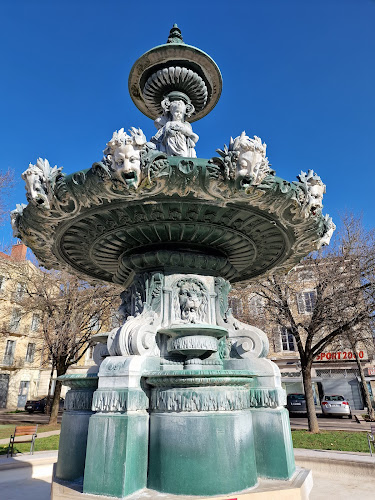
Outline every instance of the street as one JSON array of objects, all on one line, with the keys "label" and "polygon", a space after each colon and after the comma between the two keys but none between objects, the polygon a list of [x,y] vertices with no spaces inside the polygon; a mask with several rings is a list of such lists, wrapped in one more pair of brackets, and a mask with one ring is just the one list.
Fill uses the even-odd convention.
[{"label": "street", "polygon": [[[26,412],[12,413],[7,413],[11,410],[2,409],[0,412],[0,425],[21,424],[30,424],[47,425],[49,422],[49,415],[42,413],[37,412],[31,413]],[[58,423],[61,423],[62,413],[63,412],[59,412],[58,419]]]},{"label": "street", "polygon": [[[353,418],[349,419],[346,417],[329,417],[323,416],[320,409],[317,409],[318,422],[320,430],[333,430],[358,431],[367,432],[370,428],[370,424],[362,419],[362,414],[366,413],[366,410],[352,410]],[[292,415],[290,418],[291,429],[293,430],[308,429],[307,415]],[[355,416],[359,417],[360,423],[357,422]]]},{"label": "street", "polygon": [[[321,413],[320,409],[317,409],[317,414],[319,426],[321,430],[334,430],[357,431],[367,432],[370,428],[370,424],[362,420],[361,415],[367,412],[364,410],[353,410],[353,419],[334,417],[324,417]],[[34,413],[30,414],[26,412],[14,413],[7,413],[7,410],[0,410],[0,425],[11,424],[32,424],[47,425],[49,420],[49,416],[42,413]],[[290,416],[291,430],[308,429],[307,416],[305,415],[294,415]],[[58,423],[61,423],[62,413],[60,411],[58,418]],[[360,423],[357,422],[355,415],[360,419]]]}]

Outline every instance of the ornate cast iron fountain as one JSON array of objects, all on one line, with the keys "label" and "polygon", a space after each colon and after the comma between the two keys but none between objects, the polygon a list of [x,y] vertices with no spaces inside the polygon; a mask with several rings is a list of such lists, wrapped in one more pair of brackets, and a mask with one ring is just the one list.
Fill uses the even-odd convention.
[{"label": "ornate cast iron fountain", "polygon": [[24,172],[29,205],[20,205],[11,213],[15,235],[23,240],[46,268],[65,268],[92,282],[113,282],[121,286],[123,325],[100,337],[95,353],[100,372],[86,377],[65,376],[64,382],[71,387],[66,400],[56,478],[73,481],[83,477],[83,493],[124,497],[144,488],[182,495],[217,495],[243,490],[257,484],[258,478],[291,479],[295,470],[288,416],[278,367],[267,358],[268,341],[265,333],[234,318],[227,302],[231,283],[262,277],[271,272],[286,273],[308,253],[328,243],[335,227],[330,217],[321,215],[324,184],[314,172],[301,173],[293,183],[277,177],[266,156],[266,146],[259,137],[250,138],[243,132],[210,159],[196,158],[197,137],[190,124],[206,115],[217,103],[223,86],[219,69],[206,53],[184,43],[177,25],[173,26],[167,43],[150,50],[136,61],[129,75],[129,92],[136,106],[156,123],[157,132],[148,142],[140,128],[116,131],[106,147],[103,158],[89,169],[67,175],[41,158]]}]

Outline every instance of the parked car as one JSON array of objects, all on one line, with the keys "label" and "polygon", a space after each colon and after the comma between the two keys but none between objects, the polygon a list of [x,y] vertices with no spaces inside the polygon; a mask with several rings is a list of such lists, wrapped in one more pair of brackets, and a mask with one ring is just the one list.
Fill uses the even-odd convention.
[{"label": "parked car", "polygon": [[[37,400],[28,400],[25,405],[25,410],[29,412],[30,413],[36,412],[40,412],[45,413],[47,404],[48,397],[47,396]],[[64,407],[64,399],[60,397],[59,407],[59,411],[62,411]],[[52,403],[52,398],[50,399],[51,403]]]},{"label": "parked car", "polygon": [[323,415],[332,416],[348,416],[349,419],[352,419],[352,415],[349,403],[343,396],[339,395],[325,395],[321,401],[321,407]]},{"label": "parked car", "polygon": [[287,397],[287,406],[286,406],[290,414],[291,413],[305,413],[307,412],[305,395],[296,393],[294,394],[288,394]]}]

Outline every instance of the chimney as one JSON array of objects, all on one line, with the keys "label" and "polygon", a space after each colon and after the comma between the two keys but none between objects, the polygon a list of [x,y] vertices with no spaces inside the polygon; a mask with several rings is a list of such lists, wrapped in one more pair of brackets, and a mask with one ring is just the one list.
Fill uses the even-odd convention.
[{"label": "chimney", "polygon": [[26,259],[27,246],[20,242],[21,243],[14,244],[12,247],[10,256],[12,260],[17,261],[25,261]]}]

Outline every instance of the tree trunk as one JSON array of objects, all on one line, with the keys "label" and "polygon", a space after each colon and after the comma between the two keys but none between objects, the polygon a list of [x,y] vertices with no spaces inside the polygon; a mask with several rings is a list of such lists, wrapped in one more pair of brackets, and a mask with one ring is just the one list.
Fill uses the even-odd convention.
[{"label": "tree trunk", "polygon": [[367,406],[368,410],[368,414],[371,421],[375,421],[375,412],[373,406],[372,408],[371,400],[369,392],[365,378],[362,365],[356,349],[355,346],[353,349],[358,368],[365,397],[365,405]]},{"label": "tree trunk", "polygon": [[310,433],[319,433],[319,427],[316,413],[315,408],[312,385],[311,371],[312,363],[308,363],[307,366],[302,366],[302,373],[304,389],[306,401],[307,409],[308,425]]},{"label": "tree trunk", "polygon": [[52,362],[52,365],[50,375],[48,390],[46,407],[45,412],[48,415],[50,415],[51,411],[51,392],[52,384],[54,369],[54,365]]},{"label": "tree trunk", "polygon": [[[53,424],[53,425],[57,424],[57,420],[58,416],[60,399],[62,385],[61,382],[57,378],[56,382],[55,389],[52,402],[51,414],[50,415],[49,424]],[[67,370],[68,369],[64,366],[57,366],[57,377],[58,377],[65,374]]]}]

